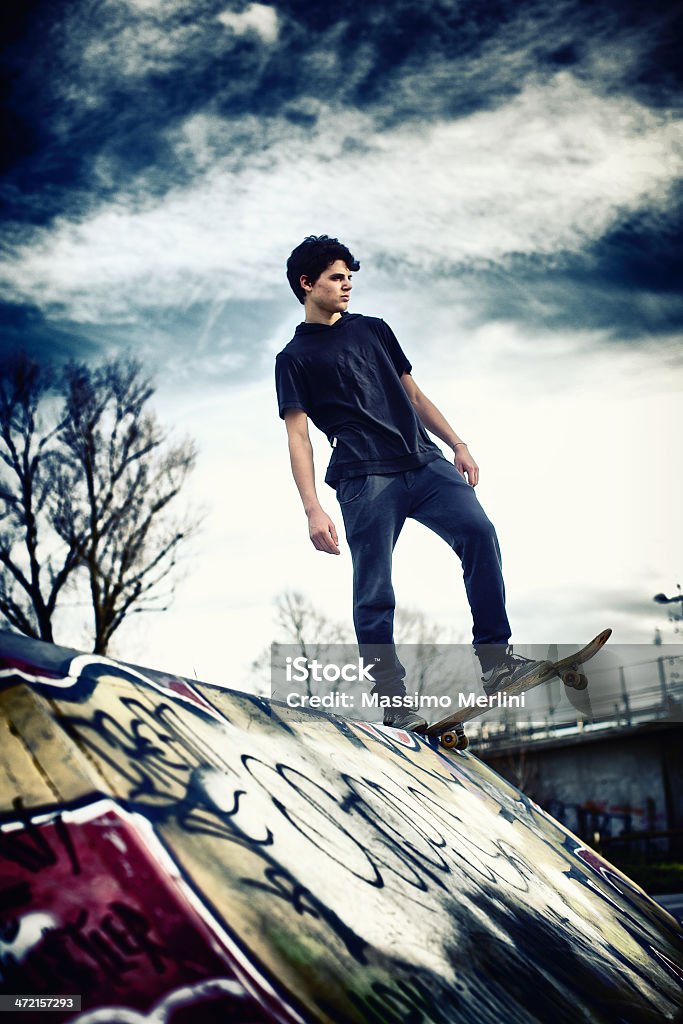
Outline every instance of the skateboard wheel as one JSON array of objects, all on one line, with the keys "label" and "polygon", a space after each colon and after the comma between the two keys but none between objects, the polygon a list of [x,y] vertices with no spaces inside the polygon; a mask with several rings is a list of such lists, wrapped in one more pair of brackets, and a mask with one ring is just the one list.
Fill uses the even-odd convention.
[{"label": "skateboard wheel", "polygon": [[464,732],[458,736],[457,747],[458,750],[464,750],[468,748],[469,744],[469,740]]},{"label": "skateboard wheel", "polygon": [[447,749],[458,748],[458,737],[456,733],[452,731],[447,731],[440,736],[440,741],[442,746]]},{"label": "skateboard wheel", "polygon": [[588,680],[584,673],[574,670],[570,670],[563,674],[562,679],[566,686],[579,690],[587,689],[588,684]]}]

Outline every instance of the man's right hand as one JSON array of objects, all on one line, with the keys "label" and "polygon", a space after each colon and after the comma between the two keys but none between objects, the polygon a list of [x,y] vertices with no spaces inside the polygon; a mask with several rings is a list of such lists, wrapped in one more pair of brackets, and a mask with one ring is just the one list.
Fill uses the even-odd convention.
[{"label": "man's right hand", "polygon": [[308,512],[309,534],[310,538],[315,548],[320,551],[339,555],[338,536],[333,522],[321,507]]}]

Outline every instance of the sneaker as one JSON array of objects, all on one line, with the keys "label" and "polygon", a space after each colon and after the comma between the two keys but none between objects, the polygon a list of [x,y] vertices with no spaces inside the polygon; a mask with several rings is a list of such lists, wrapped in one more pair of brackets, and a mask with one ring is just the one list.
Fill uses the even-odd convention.
[{"label": "sneaker", "polygon": [[512,685],[523,681],[528,677],[536,675],[540,676],[547,670],[551,668],[552,663],[548,661],[538,661],[514,654],[512,647],[508,646],[502,660],[481,676],[485,693],[489,696]]},{"label": "sneaker", "polygon": [[423,732],[428,726],[428,722],[415,711],[409,708],[386,708],[384,712],[383,723],[386,726],[407,731]]}]

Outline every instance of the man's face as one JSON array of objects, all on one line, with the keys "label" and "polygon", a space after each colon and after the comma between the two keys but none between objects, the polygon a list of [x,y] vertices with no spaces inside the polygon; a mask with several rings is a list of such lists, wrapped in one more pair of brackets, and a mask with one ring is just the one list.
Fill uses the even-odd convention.
[{"label": "man's face", "polygon": [[352,274],[343,260],[337,260],[326,268],[311,287],[308,277],[302,277],[301,282],[306,294],[307,301],[311,301],[320,310],[330,314],[344,312],[348,307],[352,285]]}]

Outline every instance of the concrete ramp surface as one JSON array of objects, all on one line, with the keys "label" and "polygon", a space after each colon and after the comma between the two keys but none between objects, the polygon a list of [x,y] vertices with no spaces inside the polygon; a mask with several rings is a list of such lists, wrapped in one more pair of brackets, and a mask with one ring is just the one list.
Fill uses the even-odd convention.
[{"label": "concrete ramp surface", "polygon": [[409,734],[310,712],[294,712],[254,697],[73,652],[0,631],[0,994],[80,995],[80,1009],[21,1014],[20,1020],[181,1024],[213,1021],[438,1022],[658,1022],[677,1019],[683,996],[683,937],[676,922],[630,881],[470,753],[442,751]]}]

